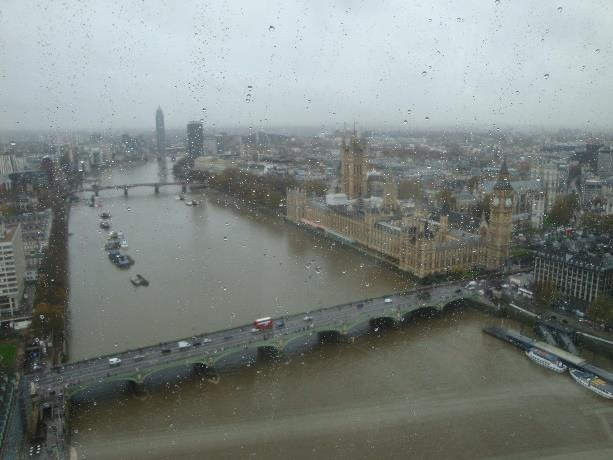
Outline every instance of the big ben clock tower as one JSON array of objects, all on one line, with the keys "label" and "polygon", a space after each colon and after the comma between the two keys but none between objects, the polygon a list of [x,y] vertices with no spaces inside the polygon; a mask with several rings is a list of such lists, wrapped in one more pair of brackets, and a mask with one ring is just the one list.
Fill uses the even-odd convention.
[{"label": "big ben clock tower", "polygon": [[497,270],[502,269],[509,256],[509,249],[511,240],[512,224],[513,202],[513,189],[510,182],[510,178],[505,159],[503,160],[497,181],[493,188],[492,197],[490,208],[490,218],[486,236],[487,258],[487,269],[492,270]]}]

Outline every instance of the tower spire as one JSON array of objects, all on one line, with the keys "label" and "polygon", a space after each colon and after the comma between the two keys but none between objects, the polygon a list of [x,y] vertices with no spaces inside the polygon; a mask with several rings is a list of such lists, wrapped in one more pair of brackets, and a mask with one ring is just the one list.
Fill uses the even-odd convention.
[{"label": "tower spire", "polygon": [[497,181],[493,188],[496,190],[513,190],[510,182],[510,176],[507,165],[505,156],[503,159],[498,175]]}]

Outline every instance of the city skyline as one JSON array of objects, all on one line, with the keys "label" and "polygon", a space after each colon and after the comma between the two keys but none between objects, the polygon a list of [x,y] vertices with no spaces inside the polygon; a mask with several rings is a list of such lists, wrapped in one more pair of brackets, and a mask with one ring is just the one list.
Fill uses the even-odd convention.
[{"label": "city skyline", "polygon": [[[201,5],[175,10],[168,4],[126,5],[122,2],[87,8],[68,6],[47,5],[44,14],[37,14],[30,2],[8,2],[3,9],[0,54],[5,65],[2,78],[0,122],[5,129],[141,129],[150,126],[150,114],[158,104],[166,108],[168,128],[179,128],[191,119],[202,119],[207,127],[234,125],[267,128],[278,125],[297,126],[338,126],[353,118],[378,129],[434,128],[448,126],[555,126],[597,130],[604,127],[613,114],[609,99],[612,16],[593,12],[606,12],[606,2],[539,4],[524,2],[465,2],[451,6],[424,5],[389,2],[388,8],[342,5],[286,6],[272,2],[266,11],[249,4]],[[27,16],[29,28],[19,24]]]}]

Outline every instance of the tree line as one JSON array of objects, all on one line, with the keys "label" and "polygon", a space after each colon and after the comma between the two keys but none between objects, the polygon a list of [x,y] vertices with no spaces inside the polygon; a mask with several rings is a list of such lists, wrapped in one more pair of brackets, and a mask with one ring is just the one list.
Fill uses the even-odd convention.
[{"label": "tree line", "polygon": [[310,195],[323,196],[328,187],[325,182],[317,180],[299,182],[290,177],[269,175],[258,175],[235,168],[230,168],[218,173],[199,171],[191,171],[187,177],[192,181],[207,181],[209,187],[236,197],[252,205],[265,207],[277,210],[286,206],[286,192],[288,188],[301,187]]}]

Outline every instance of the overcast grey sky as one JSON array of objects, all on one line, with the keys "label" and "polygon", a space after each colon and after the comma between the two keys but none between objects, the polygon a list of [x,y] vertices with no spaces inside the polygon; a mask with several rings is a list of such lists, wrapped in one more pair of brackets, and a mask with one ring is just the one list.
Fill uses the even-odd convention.
[{"label": "overcast grey sky", "polygon": [[0,129],[51,128],[121,129],[153,126],[156,107],[162,105],[168,127],[182,127],[191,119],[204,119],[208,126],[342,125],[355,119],[360,125],[398,128],[416,126],[518,124],[561,125],[582,128],[608,128],[613,118],[613,3],[609,1],[486,0],[464,1],[275,1],[51,1],[3,0],[0,4]]}]

